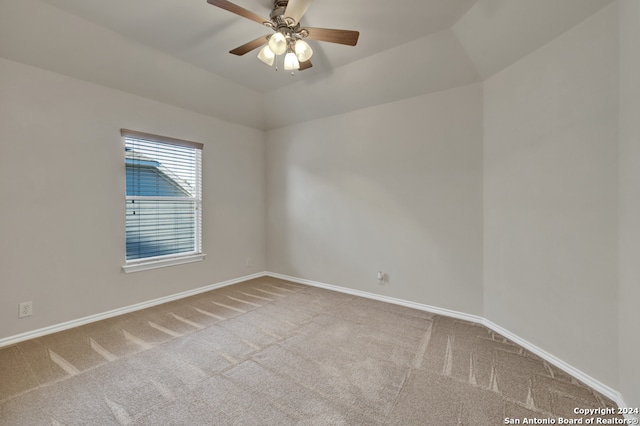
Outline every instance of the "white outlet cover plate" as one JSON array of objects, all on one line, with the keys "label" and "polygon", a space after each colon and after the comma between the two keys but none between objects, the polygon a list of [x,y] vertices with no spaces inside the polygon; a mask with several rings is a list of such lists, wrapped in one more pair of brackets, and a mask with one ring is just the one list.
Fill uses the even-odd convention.
[{"label": "white outlet cover plate", "polygon": [[24,302],[19,304],[19,316],[20,318],[24,317],[31,316],[33,312],[32,306],[32,302]]}]

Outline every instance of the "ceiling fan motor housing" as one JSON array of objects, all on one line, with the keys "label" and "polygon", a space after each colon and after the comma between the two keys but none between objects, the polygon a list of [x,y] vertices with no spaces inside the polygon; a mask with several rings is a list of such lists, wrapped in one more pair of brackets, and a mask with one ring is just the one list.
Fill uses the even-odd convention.
[{"label": "ceiling fan motor housing", "polygon": [[303,39],[307,39],[353,46],[358,42],[359,31],[319,28],[301,28],[299,22],[309,7],[313,0],[273,0],[273,7],[268,19],[252,12],[227,0],[207,0],[207,3],[263,25],[273,30],[276,34],[261,36],[230,51],[230,53],[240,56],[268,43],[257,57],[268,65],[272,65],[274,56],[286,53],[285,62],[285,69],[287,69],[287,59],[294,56],[298,59],[292,62],[296,68],[300,64],[300,70],[310,68],[311,64],[309,59],[313,53],[312,49]]},{"label": "ceiling fan motor housing", "polygon": [[[270,27],[277,31],[284,32],[297,33],[300,27],[300,23],[296,22],[289,18],[286,18],[284,14],[286,10],[288,4],[288,0],[274,0],[274,7],[269,16],[272,22],[264,24]],[[291,31],[288,31],[284,28],[287,28]]]}]

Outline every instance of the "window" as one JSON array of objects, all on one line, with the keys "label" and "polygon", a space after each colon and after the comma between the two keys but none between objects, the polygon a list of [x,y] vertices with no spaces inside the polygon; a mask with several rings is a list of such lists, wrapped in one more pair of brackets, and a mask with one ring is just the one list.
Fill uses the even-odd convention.
[{"label": "window", "polygon": [[130,272],[181,263],[202,260],[201,243],[201,164],[202,144],[141,133],[123,129],[121,133],[124,139],[126,178],[126,265],[122,267],[126,272]]}]

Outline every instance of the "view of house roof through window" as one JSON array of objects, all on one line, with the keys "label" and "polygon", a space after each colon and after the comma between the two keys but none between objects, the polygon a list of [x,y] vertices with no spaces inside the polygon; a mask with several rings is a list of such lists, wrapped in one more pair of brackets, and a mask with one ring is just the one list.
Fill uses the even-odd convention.
[{"label": "view of house roof through window", "polygon": [[126,185],[126,261],[157,260],[173,257],[201,253],[201,145],[171,140],[167,138],[123,130],[125,145]]}]

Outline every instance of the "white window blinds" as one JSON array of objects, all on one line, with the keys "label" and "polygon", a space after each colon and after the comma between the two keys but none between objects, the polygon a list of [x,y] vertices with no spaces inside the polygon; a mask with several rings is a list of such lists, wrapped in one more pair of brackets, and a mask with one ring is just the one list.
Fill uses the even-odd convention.
[{"label": "white window blinds", "polygon": [[158,260],[201,253],[201,172],[202,144],[141,133],[122,129],[125,145],[126,185],[126,261]]}]

